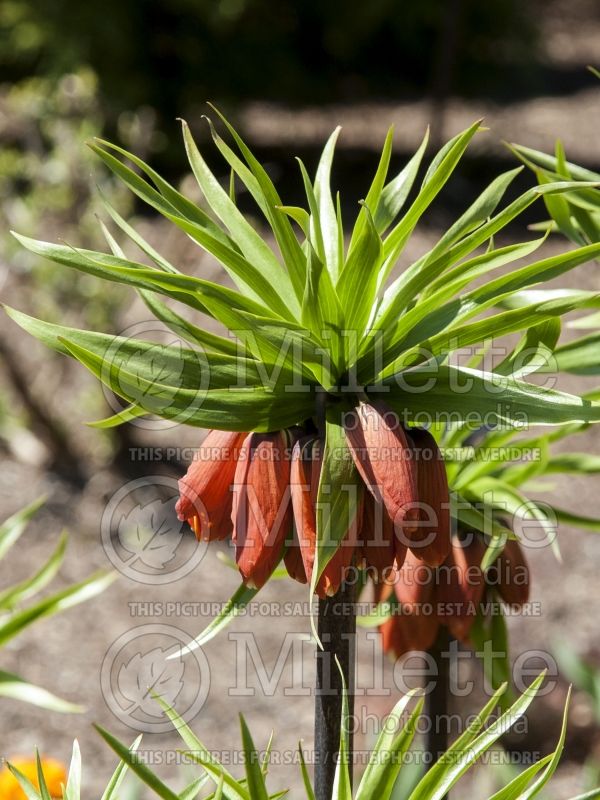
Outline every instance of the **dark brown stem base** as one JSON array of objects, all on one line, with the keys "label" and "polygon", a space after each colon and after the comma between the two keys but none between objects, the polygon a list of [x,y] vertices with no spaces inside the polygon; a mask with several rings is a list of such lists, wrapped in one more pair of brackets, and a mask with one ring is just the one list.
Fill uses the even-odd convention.
[{"label": "dark brown stem base", "polygon": [[[356,613],[355,603],[356,593],[354,585],[343,584],[335,596],[318,601],[318,634],[325,649],[317,651],[315,706],[315,750],[314,783],[316,800],[331,800],[338,757],[342,708],[342,678],[335,660],[336,655],[341,666],[347,688],[350,719],[353,715],[355,680],[355,665]],[[350,730],[348,759],[352,776],[352,732]]]},{"label": "dark brown stem base", "polygon": [[449,654],[449,636],[447,628],[440,626],[437,640],[428,652],[437,667],[437,673],[432,690],[428,693],[426,701],[426,713],[428,725],[425,747],[426,764],[429,769],[441,756],[447,750],[448,740],[448,720]]}]

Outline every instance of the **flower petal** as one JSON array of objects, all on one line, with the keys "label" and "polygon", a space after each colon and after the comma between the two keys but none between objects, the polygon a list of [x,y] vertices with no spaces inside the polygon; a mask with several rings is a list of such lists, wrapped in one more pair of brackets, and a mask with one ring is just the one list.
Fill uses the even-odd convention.
[{"label": "flower petal", "polygon": [[409,431],[408,438],[412,443],[417,476],[417,486],[419,499],[420,519],[418,529],[410,537],[410,548],[429,565],[436,566],[442,564],[450,551],[451,543],[451,525],[449,489],[445,465],[438,446],[433,436],[426,429],[414,428]]},{"label": "flower petal", "polygon": [[370,492],[365,492],[362,524],[359,537],[360,551],[370,577],[376,580],[388,577],[395,562],[398,566],[402,566],[406,552],[406,545],[398,538],[395,548],[395,535],[394,526],[383,506],[373,496]]},{"label": "flower petal", "polygon": [[[322,462],[323,447],[321,441],[312,435],[298,441],[293,450],[290,484],[295,523],[306,576],[309,582],[313,574],[317,537],[315,513]],[[341,542],[336,552],[326,566],[314,590],[319,597],[335,594],[346,577],[353,561],[358,535],[358,530],[362,517],[362,504],[361,504],[351,527]]]},{"label": "flower petal", "polygon": [[437,575],[435,568],[423,563],[410,549],[406,555],[404,563],[398,574],[398,578],[394,585],[394,590],[398,601],[408,608],[414,608],[414,613],[419,614],[425,606],[433,606],[435,601],[435,592]]},{"label": "flower petal", "polygon": [[179,480],[180,497],[176,505],[176,511],[180,520],[188,522],[199,539],[222,539],[231,531],[230,516],[232,500],[231,488],[234,478],[238,453],[246,434],[242,433],[211,430],[205,438],[185,476]]},{"label": "flower petal", "polygon": [[419,519],[417,484],[412,453],[408,440],[396,414],[381,401],[362,403],[354,413],[346,415],[345,422],[346,437],[357,469],[368,488],[385,507],[397,530],[401,529],[409,538],[415,531],[414,522]]},{"label": "flower petal", "polygon": [[382,636],[382,645],[384,652],[392,652],[397,659],[411,651],[426,651],[432,646],[436,639],[439,626],[438,618],[434,615],[415,615],[408,613],[394,615],[380,626],[380,632]]},{"label": "flower petal", "polygon": [[437,571],[438,575],[436,594],[440,622],[448,627],[452,635],[457,639],[464,642],[468,640],[470,630],[475,620],[485,589],[485,578],[480,566],[486,548],[478,535],[471,534],[469,539],[462,541],[457,538],[453,539],[450,553],[445,562]]},{"label": "flower petal", "polygon": [[498,578],[497,586],[499,594],[506,603],[512,606],[520,607],[528,602],[529,598],[530,574],[529,566],[521,545],[515,540],[508,540],[502,553],[497,560]]},{"label": "flower petal", "polygon": [[307,578],[304,566],[296,529],[294,527],[292,539],[289,543],[284,556],[284,563],[289,576],[295,580],[302,584],[307,584]]},{"label": "flower petal", "polygon": [[262,587],[280,560],[286,537],[291,526],[291,511],[289,487],[290,461],[287,436],[284,431],[266,434],[251,433],[244,442],[235,472],[232,520],[234,528],[233,539],[236,545],[236,561],[246,585],[256,588]]}]

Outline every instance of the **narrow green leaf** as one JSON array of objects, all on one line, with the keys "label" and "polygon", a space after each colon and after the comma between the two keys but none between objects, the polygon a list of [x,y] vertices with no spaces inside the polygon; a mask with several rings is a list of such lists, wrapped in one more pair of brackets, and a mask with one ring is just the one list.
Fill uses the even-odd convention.
[{"label": "narrow green leaf", "polygon": [[528,425],[563,425],[571,423],[600,421],[600,404],[592,403],[576,396],[544,388],[508,377],[460,367],[430,364],[408,370],[387,381],[382,388],[389,387],[390,391],[383,395],[403,422],[450,421],[454,423],[469,420],[470,430],[476,425],[496,423],[511,427],[522,427]]},{"label": "narrow green leaf", "polygon": [[60,538],[57,546],[54,552],[41,568],[31,577],[11,586],[0,592],[0,609],[12,609],[21,602],[35,594],[47,585],[56,574],[64,558],[68,537],[65,531]]},{"label": "narrow green leaf", "polygon": [[351,784],[349,760],[351,757],[349,750],[349,731],[351,726],[349,711],[347,689],[344,674],[337,656],[335,656],[336,666],[340,674],[342,682],[342,705],[340,723],[340,733],[339,748],[332,791],[332,800],[352,800],[352,788]]},{"label": "narrow green leaf", "polygon": [[106,742],[129,768],[154,792],[164,800],[178,800],[178,796],[151,771],[136,755],[135,751],[129,749],[107,731],[95,723],[94,727]]},{"label": "narrow green leaf", "polygon": [[245,759],[245,769],[247,782],[248,792],[252,800],[268,800],[268,793],[266,788],[265,779],[259,763],[258,753],[255,746],[250,732],[242,714],[239,714],[240,720],[242,743]]},{"label": "narrow green leaf", "polygon": [[[196,230],[205,232],[225,245],[230,246],[233,242],[220,227],[199,207],[175,189],[147,164],[141,159],[117,145],[102,139],[95,139],[87,144],[92,151],[96,153],[115,175],[121,179],[137,196],[164,216],[170,219],[187,220]],[[144,179],[111,153],[117,153],[132,163],[153,182],[156,189]]]},{"label": "narrow green leaf", "polygon": [[489,798],[489,800],[520,800],[523,790],[528,786],[531,781],[548,763],[553,755],[548,755],[531,765],[521,772],[507,784]]},{"label": "narrow green leaf", "polygon": [[342,540],[355,523],[359,505],[361,485],[344,432],[341,412],[333,407],[328,407],[326,414],[325,446],[317,500],[317,542],[311,590],[311,594],[326,566],[337,550]]},{"label": "narrow green leaf", "polygon": [[316,800],[313,788],[308,773],[301,742],[299,742],[298,747],[302,778],[307,800]]},{"label": "narrow green leaf", "polygon": [[[562,345],[554,351],[555,365],[559,371],[582,375],[600,375],[600,333],[595,332]],[[600,315],[597,320],[600,322]]]},{"label": "narrow green leaf", "polygon": [[[363,235],[366,227],[369,225],[368,214],[371,216],[371,222],[375,218],[386,179],[390,162],[393,140],[394,128],[392,125],[388,130],[384,144],[381,153],[377,169],[369,190],[360,210],[354,227],[352,233],[349,248],[350,254]],[[373,226],[375,229],[375,224],[373,221]]]},{"label": "narrow green leaf", "polygon": [[593,531],[600,532],[600,518],[594,518],[576,514],[567,510],[559,508],[553,505],[549,506],[553,516],[558,522],[575,527]]},{"label": "narrow green leaf", "polygon": [[107,212],[118,226],[157,266],[165,271],[177,274],[178,270],[150,245],[117,211],[108,200],[99,185],[97,188],[103,204]]},{"label": "narrow green leaf", "polygon": [[19,633],[26,627],[39,618],[63,611],[75,605],[93,597],[105,590],[117,577],[115,573],[97,572],[82,582],[73,585],[21,611],[14,613],[0,625],[0,645],[4,644]]},{"label": "narrow green leaf", "polygon": [[[128,766],[127,762],[121,760],[111,777],[102,795],[101,800],[117,800],[119,790],[127,772]],[[129,749],[130,754],[134,754],[142,740],[142,735],[140,734],[133,742]]]},{"label": "narrow green leaf", "polygon": [[[579,305],[578,298],[572,296],[564,300],[549,300],[497,314],[472,323],[460,323],[446,327],[440,332],[413,345],[409,340],[396,344],[386,351],[384,357],[390,357],[408,344],[412,346],[399,356],[384,372],[384,376],[398,370],[399,365],[408,366],[423,360],[422,354],[426,353],[427,357],[445,355],[455,350],[538,325],[556,317],[562,316],[577,309]],[[465,312],[461,319],[473,315],[482,309]],[[421,329],[419,333],[415,334],[415,338],[420,337],[425,330]],[[431,323],[425,322],[424,328]],[[447,319],[445,311],[442,316]],[[484,307],[490,305],[484,302]]]},{"label": "narrow green leaf", "polygon": [[[245,310],[270,316],[271,312],[262,304],[235,291],[206,280],[179,274],[171,274],[107,254],[37,241],[19,235],[12,234],[30,251],[63,265],[103,279],[124,284],[134,288],[158,292],[210,315],[222,321],[222,316],[217,313],[224,308],[241,308]],[[242,257],[234,253],[232,257],[243,270],[246,263]]]},{"label": "narrow green leaf", "polygon": [[175,729],[190,750],[187,754],[196,762],[201,764],[216,784],[221,778],[224,784],[223,791],[225,796],[231,800],[250,800],[250,792],[230,774],[211,753],[180,716],[164,699],[153,693],[154,697],[172,723]]},{"label": "narrow green leaf", "polygon": [[45,503],[46,497],[42,496],[24,508],[12,515],[0,525],[0,560],[4,557],[9,550],[18,540],[24,531],[29,521]]},{"label": "narrow green leaf", "polygon": [[261,267],[243,280],[244,288],[249,289],[255,298],[261,300],[283,317],[296,316],[299,310],[299,306],[294,307],[294,297],[291,283],[287,275],[271,250],[259,234],[254,230],[209,169],[194,141],[186,122],[182,121],[183,136],[189,161],[199,185],[213,211],[229,230],[230,234],[248,261]]},{"label": "narrow green leaf", "polygon": [[225,604],[221,611],[197,637],[174,654],[168,657],[170,659],[178,659],[187,654],[202,646],[212,639],[230,623],[235,617],[242,613],[247,604],[253,599],[259,590],[247,587],[242,583],[231,597]]},{"label": "narrow green leaf", "polygon": [[36,748],[36,755],[37,777],[40,793],[42,800],[52,800],[47,785],[43,771],[42,765],[39,753]]},{"label": "narrow green leaf", "polygon": [[341,128],[337,127],[329,138],[322,152],[317,169],[314,185],[314,192],[317,204],[324,249],[325,262],[333,283],[337,281],[343,263],[340,259],[339,248],[339,236],[338,219],[333,201],[330,182],[331,178],[331,167],[336,144]]},{"label": "narrow green leaf", "polygon": [[387,260],[384,273],[384,277],[388,275],[404,246],[422,215],[441,190],[450,177],[471,140],[480,127],[480,120],[452,140],[451,146],[443,151],[443,156],[433,161],[431,170],[427,173],[420,192],[404,216],[391,231],[384,241],[384,254]]},{"label": "narrow green leaf", "polygon": [[421,268],[425,270],[426,266],[451,248],[450,247],[458,242],[486,221],[493,213],[502,199],[507,189],[518,174],[522,171],[522,166],[501,174],[495,178],[461,216],[448,229],[432,249],[427,253],[422,261]]},{"label": "narrow green leaf", "polygon": [[[533,149],[516,144],[511,143],[510,147],[516,154],[521,154],[527,158],[532,160],[544,168],[558,172],[558,163],[556,157]],[[570,162],[565,162],[566,167],[573,178],[580,181],[600,181],[600,174],[584,168]]]},{"label": "narrow green leaf", "polygon": [[552,318],[528,329],[512,352],[499,364],[494,367],[494,372],[520,378],[537,371],[543,372],[556,369],[557,365],[555,353],[556,347],[561,331],[561,323],[559,318]]},{"label": "narrow green leaf", "polygon": [[109,429],[126,423],[146,415],[146,411],[135,403],[132,403],[120,412],[100,420],[85,423],[87,426],[99,429]]},{"label": "narrow green leaf", "polygon": [[[193,800],[196,798],[204,784],[209,780],[209,776],[205,774],[193,780],[178,796],[180,800]],[[215,796],[215,798],[222,797],[222,779],[220,779]]]},{"label": "narrow green leaf", "polygon": [[[539,198],[549,193],[567,192],[582,185],[575,182],[558,182],[556,183],[533,187],[527,191],[486,222],[423,267],[424,259],[420,259],[405,271],[395,285],[395,292],[398,296],[394,313],[398,314],[412,302],[417,295],[424,290],[447,269],[456,264],[486,242]],[[390,262],[389,269],[394,265]]]},{"label": "narrow green leaf", "polygon": [[301,159],[297,157],[296,159],[299,165],[306,195],[310,211],[309,224],[309,240],[322,263],[326,264],[326,256],[317,200],[315,195],[314,188],[309,178],[308,173]]},{"label": "narrow green leaf", "polygon": [[300,246],[288,219],[278,211],[277,207],[282,205],[281,200],[274,186],[265,169],[255,157],[237,132],[219,110],[212,106],[229,130],[252,173],[264,198],[263,207],[274,233],[289,273],[296,296],[300,300],[303,294],[305,282],[306,262]]},{"label": "narrow green leaf", "polygon": [[6,762],[9,770],[14,777],[15,777],[26,796],[27,800],[41,800],[41,795],[31,781],[17,768],[9,762]]},{"label": "narrow green leaf", "polygon": [[306,210],[302,208],[293,206],[282,205],[277,207],[280,212],[284,213],[298,224],[306,238],[308,238],[310,234],[310,216]]},{"label": "narrow green leaf", "polygon": [[522,795],[522,800],[529,800],[539,794],[539,793],[552,777],[556,770],[563,753],[565,744],[568,718],[568,712],[570,703],[571,691],[571,687],[569,687],[564,709],[561,730],[557,745],[550,761],[544,770],[541,776],[539,776],[533,785],[527,788]]},{"label": "narrow green leaf", "polygon": [[29,703],[35,706],[60,713],[81,713],[85,711],[85,707],[68,702],[56,696],[44,689],[28,682],[13,674],[0,670],[0,696],[7,697]]},{"label": "narrow green leaf", "polygon": [[[422,796],[422,785],[425,781],[430,790],[426,796],[431,800],[441,800],[460,778],[466,772],[482,753],[486,751],[501,735],[511,728],[524,713],[534,698],[545,676],[543,671],[508,710],[475,739],[462,736],[458,739],[442,758],[426,775],[413,792],[408,800],[416,800]],[[437,766],[441,764],[442,776],[429,777],[436,774]]]},{"label": "narrow green leaf", "polygon": [[426,132],[418,149],[399,174],[384,187],[374,216],[375,225],[381,236],[397,217],[406,201],[414,183],[429,140],[429,127]]},{"label": "narrow green leaf", "polygon": [[552,317],[561,315],[577,308],[589,298],[586,293],[570,293],[563,298],[553,299],[544,299],[537,303],[510,310],[501,316],[466,325],[463,321],[497,304],[499,299],[533,284],[549,280],[567,272],[588,261],[600,252],[600,243],[548,258],[502,276],[454,300],[447,302],[427,315],[404,336],[408,323],[403,321],[387,339],[390,343],[386,348],[384,358],[388,361],[400,352],[418,344],[433,354],[442,351],[435,348],[452,339],[462,340],[463,331],[468,332],[469,343],[483,340],[487,337],[486,329],[495,328],[491,335],[497,336],[536,324]]},{"label": "narrow green leaf", "polygon": [[339,279],[336,289],[345,317],[345,324],[347,331],[352,332],[360,343],[370,317],[378,286],[379,269],[382,252],[382,243],[374,224],[370,211],[365,207],[365,222],[361,229],[361,233],[349,254]]},{"label": "narrow green leaf", "polygon": [[65,788],[65,800],[80,800],[81,790],[81,754],[77,738],[73,743],[72,757],[69,769],[67,784]]},{"label": "narrow green leaf", "polygon": [[202,391],[159,383],[154,376],[146,377],[141,371],[134,374],[123,368],[119,369],[113,362],[107,363],[98,355],[66,339],[61,339],[61,343],[74,357],[117,394],[129,402],[135,402],[150,414],[155,414],[163,418],[205,428],[216,428],[221,430],[260,431],[270,431],[296,424],[310,416],[313,410],[314,402],[310,393],[284,393],[252,386],[238,389],[218,389]]},{"label": "narrow green leaf", "polygon": [[429,769],[417,785],[410,796],[409,800],[422,800],[435,797],[446,776],[456,764],[462,764],[464,759],[467,755],[469,748],[483,729],[492,712],[497,705],[506,687],[499,687],[481,710],[476,714],[463,732],[452,744],[444,754]]},{"label": "narrow green leaf", "polygon": [[384,722],[379,736],[374,748],[371,753],[369,763],[363,775],[356,793],[356,800],[389,800],[402,767],[404,757],[412,743],[417,729],[417,723],[423,709],[423,698],[420,699],[405,724],[400,727],[401,719],[409,700],[415,695],[415,689],[399,701]]}]

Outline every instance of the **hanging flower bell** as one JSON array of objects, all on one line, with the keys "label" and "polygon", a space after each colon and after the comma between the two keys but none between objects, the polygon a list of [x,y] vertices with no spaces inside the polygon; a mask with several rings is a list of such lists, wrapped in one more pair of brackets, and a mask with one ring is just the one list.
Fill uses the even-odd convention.
[{"label": "hanging flower bell", "polygon": [[[324,443],[317,433],[303,433],[297,427],[271,433],[237,433],[209,432],[196,459],[180,482],[180,498],[176,506],[180,520],[187,520],[199,539],[212,540],[231,537],[236,549],[236,562],[246,585],[260,589],[282,558],[291,577],[303,583],[312,580],[317,544],[318,494],[322,471]],[[402,566],[409,550],[416,559],[435,567],[443,562],[450,550],[450,520],[448,488],[442,456],[432,435],[416,427],[406,431],[395,414],[380,401],[362,402],[345,419],[344,430],[347,443],[361,481],[358,486],[357,512],[316,584],[318,596],[335,594],[353,566],[365,568],[376,581]]]},{"label": "hanging flower bell", "polygon": [[[411,651],[424,651],[429,649],[436,640],[440,626],[445,626],[453,637],[465,644],[469,644],[469,636],[489,584],[486,576],[480,566],[486,548],[478,535],[470,535],[466,538],[453,537],[451,549],[443,564],[434,569],[409,552],[402,568],[396,571],[393,582],[376,587],[376,601],[392,601],[393,613],[379,628],[384,650],[399,657]],[[528,601],[529,583],[529,569],[522,549],[517,541],[509,540],[490,573],[499,576],[493,582],[503,600],[516,609]]]}]

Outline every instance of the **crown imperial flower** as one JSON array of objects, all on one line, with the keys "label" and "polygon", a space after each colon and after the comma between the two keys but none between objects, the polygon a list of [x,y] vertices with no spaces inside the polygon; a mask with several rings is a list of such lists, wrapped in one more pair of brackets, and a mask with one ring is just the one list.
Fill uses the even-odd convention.
[{"label": "crown imperial flower", "polygon": [[411,650],[428,650],[436,639],[440,625],[447,627],[453,636],[463,642],[468,642],[469,635],[485,590],[485,578],[480,566],[484,548],[478,536],[470,536],[466,541],[454,536],[451,548],[443,564],[437,567],[432,567],[424,563],[414,553],[409,552],[402,568],[398,571],[392,584],[379,591],[378,599],[389,599],[393,589],[398,605],[398,613],[393,613],[380,627],[384,649],[393,652],[398,658]]},{"label": "crown imperial flower", "polygon": [[289,450],[291,435],[288,430],[275,433],[250,433],[244,441],[236,467],[233,486],[234,499],[232,505],[233,539],[236,549],[236,561],[241,574],[247,585],[256,588],[262,587],[275,568],[281,557],[291,521],[291,509],[289,487],[291,458]]},{"label": "crown imperial flower", "polygon": [[226,538],[231,532],[232,486],[236,472],[237,458],[245,436],[243,433],[212,430],[208,434],[186,474],[179,482],[180,497],[176,505],[176,511],[180,520],[188,522],[199,540],[211,541]]}]

